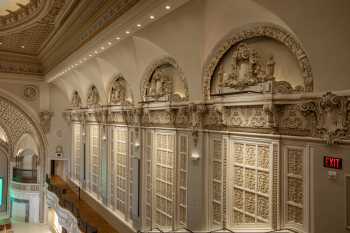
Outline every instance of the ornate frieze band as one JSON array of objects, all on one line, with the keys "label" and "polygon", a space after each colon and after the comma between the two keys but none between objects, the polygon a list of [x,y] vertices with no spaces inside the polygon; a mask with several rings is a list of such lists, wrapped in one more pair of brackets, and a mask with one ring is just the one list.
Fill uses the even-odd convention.
[{"label": "ornate frieze band", "polygon": [[209,129],[229,131],[272,133],[284,135],[299,136],[304,136],[324,139],[326,143],[332,144],[339,140],[349,138],[349,127],[348,118],[350,107],[349,98],[344,96],[338,96],[331,93],[327,93],[319,98],[301,98],[292,102],[287,101],[276,104],[272,101],[262,104],[249,104],[241,103],[238,105],[231,105],[228,103],[205,104],[201,103],[183,103],[179,105],[165,105],[162,107],[153,108],[149,107],[138,108],[130,106],[101,106],[90,109],[78,109],[68,110],[64,113],[65,117],[68,121],[95,122],[110,124],[140,125],[150,127],[190,128],[194,130],[203,129]]}]

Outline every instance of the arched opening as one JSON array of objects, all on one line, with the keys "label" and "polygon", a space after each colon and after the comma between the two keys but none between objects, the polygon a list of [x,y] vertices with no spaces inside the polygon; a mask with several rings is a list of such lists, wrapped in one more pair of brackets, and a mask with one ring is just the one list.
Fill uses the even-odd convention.
[{"label": "arched opening", "polygon": [[13,181],[24,183],[37,183],[38,179],[37,178],[38,158],[38,148],[32,136],[28,134],[24,134],[17,143],[15,147],[15,163],[13,169]]}]

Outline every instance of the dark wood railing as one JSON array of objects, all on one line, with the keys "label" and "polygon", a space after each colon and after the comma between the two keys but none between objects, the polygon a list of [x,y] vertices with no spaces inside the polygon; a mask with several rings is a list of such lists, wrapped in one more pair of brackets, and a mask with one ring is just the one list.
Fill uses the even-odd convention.
[{"label": "dark wood railing", "polygon": [[61,188],[53,184],[50,179],[47,178],[48,188],[48,190],[56,194],[56,195],[59,199],[59,204],[64,208],[70,211],[76,218],[78,222],[78,225],[81,231],[85,233],[98,233],[98,230],[94,227],[92,226],[83,219],[80,214],[79,208],[77,208],[75,204],[71,201],[65,197],[67,190],[63,188]]},{"label": "dark wood railing", "polygon": [[13,170],[13,181],[23,183],[37,183],[37,170],[31,170],[18,168],[14,167]]}]

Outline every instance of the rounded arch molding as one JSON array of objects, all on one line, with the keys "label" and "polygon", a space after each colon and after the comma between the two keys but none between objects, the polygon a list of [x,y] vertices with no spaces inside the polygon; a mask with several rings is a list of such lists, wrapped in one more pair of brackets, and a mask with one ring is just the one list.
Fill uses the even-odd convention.
[{"label": "rounded arch molding", "polygon": [[211,79],[213,75],[215,70],[221,59],[231,47],[243,41],[250,39],[261,37],[265,37],[273,39],[281,43],[287,47],[295,57],[297,60],[303,76],[305,89],[306,92],[313,92],[313,78],[311,66],[310,62],[306,53],[300,41],[290,32],[280,26],[274,24],[268,23],[254,23],[235,30],[223,39],[214,47],[213,51],[208,57],[204,66],[203,74],[203,93],[206,100],[210,100],[210,89]]},{"label": "rounded arch molding", "polygon": [[189,91],[187,82],[185,76],[184,72],[173,57],[165,56],[160,58],[156,59],[146,68],[141,80],[140,92],[142,101],[145,101],[146,97],[146,92],[148,83],[156,69],[163,65],[168,64],[170,65],[178,71],[180,76],[179,76],[182,81],[184,85],[185,93],[186,100],[189,99]]},{"label": "rounded arch molding", "polygon": [[[41,128],[40,124],[35,113],[30,111],[31,110],[14,97],[7,93],[3,90],[0,90],[0,125],[4,130],[7,134],[9,147],[13,147],[24,134],[31,134],[38,146],[39,150],[40,158],[42,169],[45,169],[45,159],[47,152],[47,141],[44,133]],[[13,148],[8,148],[11,150],[10,154]]]}]

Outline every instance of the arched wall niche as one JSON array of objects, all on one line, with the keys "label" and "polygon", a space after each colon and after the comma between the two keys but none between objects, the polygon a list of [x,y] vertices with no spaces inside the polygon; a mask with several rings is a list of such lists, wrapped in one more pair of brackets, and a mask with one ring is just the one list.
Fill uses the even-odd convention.
[{"label": "arched wall niche", "polygon": [[75,89],[71,95],[72,96],[71,99],[71,107],[76,108],[77,108],[81,107],[82,103],[82,100],[78,91],[76,90]]},{"label": "arched wall niche", "polygon": [[87,94],[87,98],[86,102],[88,107],[91,107],[99,105],[100,101],[100,95],[96,86],[95,85],[91,85],[89,89]]},{"label": "arched wall niche", "polygon": [[[225,94],[247,92],[273,92],[280,93],[313,92],[313,78],[311,70],[311,66],[307,55],[301,44],[294,35],[281,27],[270,23],[256,23],[241,28],[235,31],[218,43],[213,52],[208,58],[203,72],[203,89],[204,97],[207,101],[213,96],[220,94]],[[291,79],[288,75],[292,69],[293,76]],[[269,81],[273,81],[267,87],[266,84]],[[235,90],[228,91],[224,88]]]},{"label": "arched wall niche", "polygon": [[132,105],[134,101],[133,98],[132,92],[127,81],[121,73],[117,73],[119,74],[114,75],[114,77],[110,83],[108,89],[108,103],[111,105]]},{"label": "arched wall niche", "polygon": [[157,60],[152,63],[147,68],[143,76],[141,84],[141,97],[144,102],[154,102],[159,101],[164,102],[168,101],[172,102],[176,102],[187,101],[189,98],[189,93],[187,83],[185,78],[184,73],[177,63],[173,58],[169,57],[165,57]]}]

